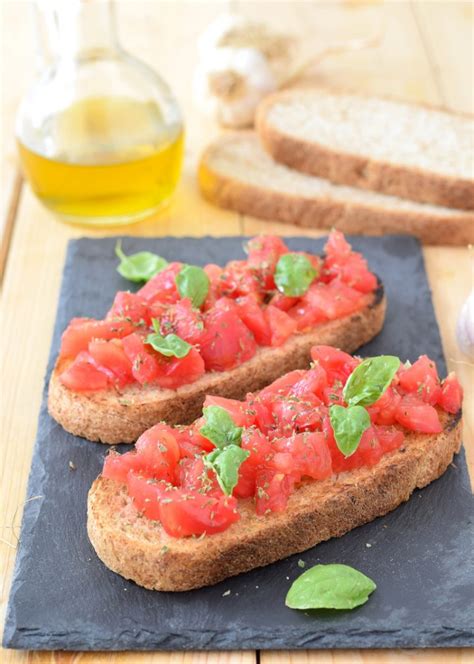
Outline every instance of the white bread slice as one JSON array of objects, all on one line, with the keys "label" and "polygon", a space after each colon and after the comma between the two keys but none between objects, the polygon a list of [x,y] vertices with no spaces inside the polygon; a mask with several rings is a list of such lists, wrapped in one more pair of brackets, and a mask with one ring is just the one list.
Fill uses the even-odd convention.
[{"label": "white bread slice", "polygon": [[123,484],[98,476],[89,491],[87,528],[90,540],[100,559],[112,570],[146,588],[167,591],[183,591],[214,584],[226,578],[275,561],[305,550],[324,540],[340,536],[357,527],[391,511],[408,499],[414,490],[425,486],[443,474],[461,445],[461,410],[455,415],[439,414],[445,430],[438,435],[407,433],[403,448],[385,455],[377,465],[335,475],[323,481],[307,481],[290,497],[286,511],[258,517],[252,499],[239,501],[240,520],[223,532],[199,539],[177,539],[165,534],[160,522],[140,517]]},{"label": "white bread slice", "polygon": [[412,200],[461,209],[474,209],[474,122],[472,116],[450,113],[443,110],[398,101],[311,88],[313,89],[294,89],[272,95],[264,100],[257,110],[257,129],[265,147],[276,160],[296,169],[343,184],[374,190]]},{"label": "white bread slice", "polygon": [[289,370],[307,368],[311,347],[319,344],[335,346],[351,353],[370,340],[382,329],[387,305],[382,285],[373,293],[371,303],[356,313],[316,326],[312,331],[294,336],[279,348],[259,348],[252,359],[229,371],[208,373],[195,382],[173,390],[135,385],[126,387],[121,394],[111,389],[97,392],[72,392],[60,382],[61,365],[56,366],[50,379],[48,399],[48,409],[51,416],[69,432],[93,441],[111,444],[134,442],[146,430],[163,419],[170,424],[189,423],[200,416],[206,393],[235,398],[244,398],[249,391],[259,390]]},{"label": "white bread slice", "polygon": [[260,218],[296,224],[305,227],[328,229],[336,227],[345,233],[376,235],[391,233],[411,233],[427,244],[462,245],[474,243],[474,213],[438,207],[348,186],[332,184],[329,180],[312,176],[290,168],[273,160],[262,148],[254,132],[237,132],[222,135],[207,148],[202,156],[199,169],[199,182],[202,193],[207,200],[216,205]]}]

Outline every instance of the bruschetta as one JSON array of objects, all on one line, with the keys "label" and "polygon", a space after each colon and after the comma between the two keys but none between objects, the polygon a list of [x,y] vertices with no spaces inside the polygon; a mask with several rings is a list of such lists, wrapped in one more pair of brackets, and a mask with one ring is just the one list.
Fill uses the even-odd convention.
[{"label": "bruschetta", "polygon": [[382,284],[369,269],[364,258],[352,249],[340,232],[333,231],[329,237],[322,257],[289,250],[281,238],[273,236],[256,237],[247,244],[247,260],[235,260],[222,267],[211,265],[201,268],[176,262],[167,264],[136,293],[118,292],[105,320],[73,319],[63,334],[60,352],[49,385],[48,411],[67,431],[94,441],[112,444],[133,442],[148,428],[161,419],[173,424],[190,422],[199,415],[206,394],[240,398],[267,385],[284,372],[305,367],[311,346],[317,343],[337,346],[351,353],[374,337],[383,326],[386,303]]},{"label": "bruschetta", "polygon": [[161,422],[140,436],[135,449],[122,455],[113,450],[107,455],[101,475],[94,482],[88,496],[88,535],[98,556],[110,569],[146,588],[167,591],[183,591],[214,584],[230,576],[262,566],[309,548],[322,541],[339,536],[390,511],[408,499],[414,490],[425,486],[443,474],[461,447],[462,388],[453,373],[440,382],[435,364],[424,355],[412,365],[390,355],[360,360],[332,347],[316,346],[311,351],[313,363],[308,370],[293,370],[258,393],[248,395],[244,401],[207,396],[202,417],[189,426],[172,427]]}]

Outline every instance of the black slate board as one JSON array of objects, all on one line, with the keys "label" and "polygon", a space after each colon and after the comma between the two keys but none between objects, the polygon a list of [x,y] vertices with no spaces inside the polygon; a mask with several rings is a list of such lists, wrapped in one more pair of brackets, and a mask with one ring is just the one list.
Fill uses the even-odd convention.
[{"label": "black slate board", "polygon": [[[86,536],[86,497],[89,486],[100,470],[107,447],[66,434],[47,414],[44,397],[27,496],[42,496],[26,504],[4,635],[4,646],[16,648],[80,650],[215,649],[453,647],[474,646],[473,500],[463,451],[441,479],[419,492],[395,512],[300,555],[222,582],[214,587],[178,594],[147,591],[109,571],[97,558]],[[362,350],[360,354],[392,353],[413,361],[422,352],[432,356],[444,376],[445,366],[420,247],[416,239],[391,235],[381,239],[352,237],[353,247],[363,252],[386,285],[389,307],[384,331]],[[115,271],[114,239],[79,239],[69,244],[47,379],[56,356],[61,331],[72,316],[103,316],[117,290],[130,287]],[[284,598],[291,582],[302,572],[297,562],[302,558],[306,564],[337,562],[350,564],[375,579],[378,588],[367,604],[351,612],[296,612],[285,607]],[[156,239],[126,238],[123,243],[127,253],[146,248],[170,258],[201,264],[212,262],[220,263],[241,255],[242,238],[203,239],[173,238]],[[324,241],[293,237],[289,242],[291,248],[320,252]],[[71,460],[77,470],[68,469]]]}]

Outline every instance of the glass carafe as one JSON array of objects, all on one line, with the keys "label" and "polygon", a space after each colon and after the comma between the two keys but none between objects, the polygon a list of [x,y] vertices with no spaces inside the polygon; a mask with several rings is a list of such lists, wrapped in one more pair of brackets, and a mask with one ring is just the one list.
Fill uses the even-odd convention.
[{"label": "glass carafe", "polygon": [[17,138],[22,168],[35,193],[44,204],[68,222],[92,225],[113,225],[132,222],[146,216],[168,202],[178,182],[183,156],[183,126],[179,108],[168,87],[152,69],[120,48],[116,34],[114,6],[112,0],[60,0],[47,3],[43,1],[36,9],[41,20],[42,35],[46,34],[52,58],[22,102],[17,119]]}]

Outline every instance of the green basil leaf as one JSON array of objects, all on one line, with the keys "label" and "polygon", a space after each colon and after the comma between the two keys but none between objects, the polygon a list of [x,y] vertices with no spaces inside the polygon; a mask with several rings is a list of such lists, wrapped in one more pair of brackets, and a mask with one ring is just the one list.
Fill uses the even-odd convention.
[{"label": "green basil leaf", "polygon": [[199,267],[191,265],[184,265],[176,277],[176,284],[181,297],[190,299],[194,307],[198,308],[202,305],[206,298],[209,290],[209,279],[205,271]]},{"label": "green basil leaf", "polygon": [[173,332],[164,336],[160,334],[159,323],[156,319],[152,319],[153,326],[155,330],[155,333],[149,334],[146,339],[146,343],[152,346],[159,353],[167,357],[172,357],[183,358],[188,354],[192,346]]},{"label": "green basil leaf", "polygon": [[385,355],[366,359],[354,370],[347,381],[343,391],[343,397],[346,403],[351,406],[358,404],[362,406],[369,406],[379,399],[390,385],[400,365],[400,360],[394,356]]},{"label": "green basil leaf", "polygon": [[243,428],[237,427],[228,412],[224,409],[218,406],[208,406],[203,409],[203,413],[206,423],[200,430],[201,435],[202,435],[212,442],[219,448],[223,448],[227,445],[232,444],[240,445]]},{"label": "green basil leaf", "polygon": [[311,568],[298,577],[292,584],[286,597],[285,603],[289,608],[298,609],[352,609],[367,602],[369,596],[376,588],[376,584],[368,577],[352,567],[341,564],[328,564],[326,565],[317,565]]},{"label": "green basil leaf", "polygon": [[295,253],[287,253],[280,257],[276,266],[274,277],[278,290],[284,293],[284,295],[291,297],[296,297],[304,295],[318,273],[310,261],[306,256]]},{"label": "green basil leaf", "polygon": [[358,405],[345,408],[339,405],[332,405],[329,410],[330,420],[337,446],[345,457],[351,456],[357,449],[364,431],[369,428],[371,423],[369,414],[363,407]]},{"label": "green basil leaf", "polygon": [[248,450],[243,450],[239,445],[231,444],[221,449],[216,449],[204,457],[204,464],[215,472],[218,482],[223,491],[227,495],[231,495],[234,488],[237,484],[240,465],[247,459],[250,454]]},{"label": "green basil leaf", "polygon": [[144,251],[133,254],[129,256],[125,255],[121,247],[120,239],[116,244],[115,251],[116,255],[121,261],[117,268],[119,274],[130,281],[137,282],[148,281],[167,266],[168,262],[163,258],[150,252]]}]

